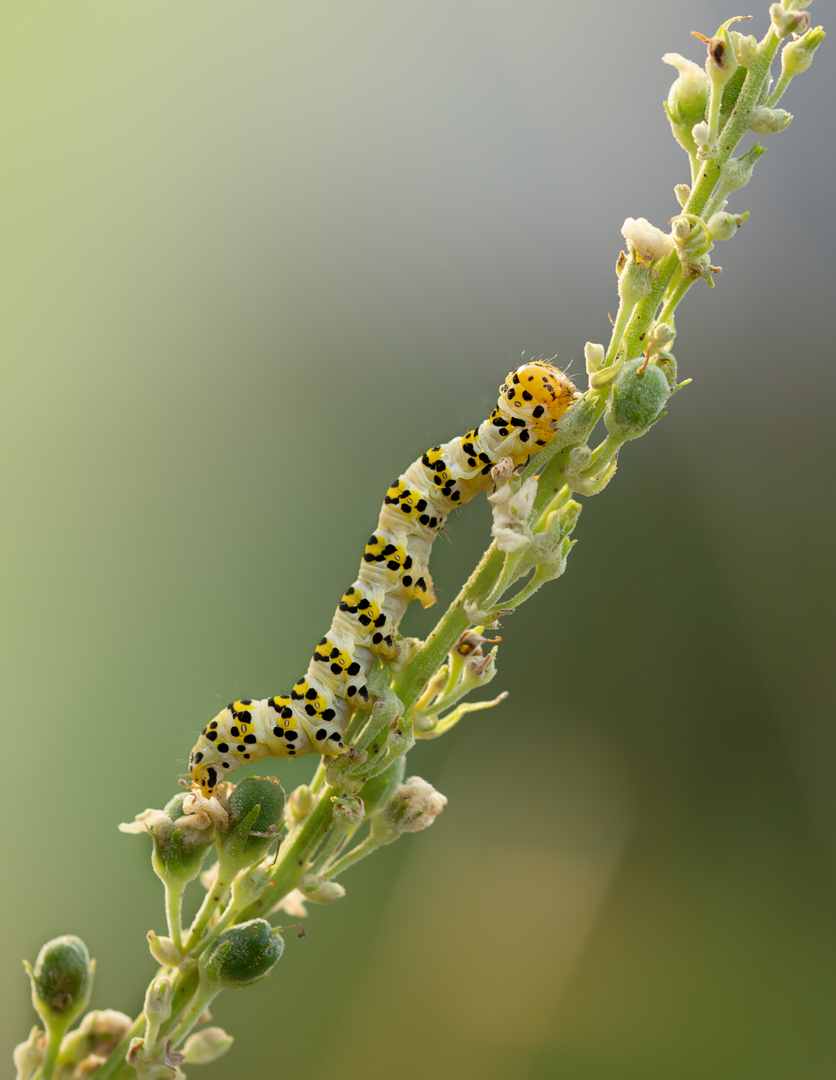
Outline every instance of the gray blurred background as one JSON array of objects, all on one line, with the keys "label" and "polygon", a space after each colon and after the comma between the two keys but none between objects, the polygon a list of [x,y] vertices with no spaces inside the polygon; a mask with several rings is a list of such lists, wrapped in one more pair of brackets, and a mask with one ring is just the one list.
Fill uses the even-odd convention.
[{"label": "gray blurred background", "polygon": [[[607,341],[622,220],[645,215],[661,227],[678,210],[671,189],[688,171],[660,107],[675,73],[658,59],[669,50],[703,61],[692,28],[710,34],[736,10],[712,0],[661,3],[426,0],[422,3],[261,0],[61,4],[32,0],[0,15],[0,95],[6,159],[0,180],[4,483],[2,688],[6,716],[2,1016],[4,1056],[34,1022],[21,963],[56,933],[77,932],[100,962],[92,1005],[136,1012],[154,969],[143,935],[164,929],[161,887],[151,872],[146,839],[118,835],[115,824],[172,796],[197,730],[229,699],[285,691],[301,673],[355,569],[387,483],[424,449],[481,421],[520,356],[555,355],[582,381],[584,341]],[[432,831],[405,839],[345,875],[346,900],[311,912],[306,941],[289,932],[285,957],[268,983],[219,998],[214,1018],[238,1037],[232,1053],[200,1076],[506,1079],[831,1078],[835,1073],[833,610],[833,99],[831,37],[781,104],[797,115],[730,206],[752,219],[711,257],[724,268],[713,291],[697,285],[679,315],[676,354],[689,386],[652,434],[624,451],[615,483],[584,509],[567,575],[505,622],[496,687],[510,700],[412,753],[409,764],[450,798]],[[489,517],[481,499],[458,514],[432,556],[439,601],[448,603],[486,544]],[[275,765],[286,787],[309,778],[312,763]],[[435,613],[410,612],[404,630],[425,634]],[[766,2],[743,32],[765,32]]]}]

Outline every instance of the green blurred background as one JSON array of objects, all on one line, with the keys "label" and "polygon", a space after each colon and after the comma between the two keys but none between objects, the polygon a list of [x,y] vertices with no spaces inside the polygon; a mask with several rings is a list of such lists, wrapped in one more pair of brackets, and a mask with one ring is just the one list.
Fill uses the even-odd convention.
[{"label": "green blurred background", "polygon": [[[688,176],[660,106],[675,73],[658,60],[669,49],[702,59],[691,28],[709,34],[735,10],[714,0],[574,3],[536,0],[54,2],[10,3],[1,17],[2,176],[3,693],[6,735],[1,1009],[4,1057],[33,1023],[21,961],[57,933],[79,933],[100,962],[93,1005],[135,1012],[153,968],[143,936],[165,924],[145,840],[117,834],[116,824],[171,797],[197,730],[229,699],[286,690],[301,673],[355,567],[387,483],[425,448],[482,420],[505,373],[525,356],[549,354],[581,373],[583,342],[607,340],[622,219],[645,215],[661,226],[676,210],[671,187]],[[505,623],[498,682],[512,697],[409,758],[451,801],[431,832],[407,838],[346,875],[347,899],[314,911],[269,983],[218,999],[214,1017],[238,1037],[232,1054],[200,1076],[505,1079],[827,1078],[836,1076],[833,727],[833,107],[832,39],[782,104],[797,114],[731,206],[753,214],[737,238],[713,253],[724,269],[715,290],[695,287],[678,322],[680,371],[694,380],[653,433],[624,452],[616,483],[584,509],[567,575]],[[485,544],[489,519],[482,499],[458,514],[432,556],[439,600],[449,602]],[[308,778],[308,762],[275,766],[287,787]],[[410,613],[404,630],[425,633],[433,613]],[[744,32],[765,30],[765,1]]]}]

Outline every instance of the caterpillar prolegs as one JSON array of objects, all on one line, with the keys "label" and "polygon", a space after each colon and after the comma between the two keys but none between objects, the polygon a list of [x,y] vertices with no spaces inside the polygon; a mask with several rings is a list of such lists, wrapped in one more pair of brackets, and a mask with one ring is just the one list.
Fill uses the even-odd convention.
[{"label": "caterpillar prolegs", "polygon": [[443,528],[448,512],[490,486],[492,466],[505,457],[519,466],[553,439],[555,422],[577,399],[578,391],[563,373],[546,361],[531,361],[510,373],[501,387],[497,406],[478,428],[426,451],[387,490],[376,530],[366,543],[358,578],[342,597],[329,630],[317,646],[305,676],[289,692],[258,701],[242,700],[229,704],[203,729],[188,762],[193,786],[207,796],[243,762],[268,756],[295,757],[313,753],[336,757],[347,749],[343,740],[354,703],[367,699],[366,678],[378,654],[391,654],[397,629],[408,602],[416,598],[426,607],[435,601],[428,567],[431,545]]}]

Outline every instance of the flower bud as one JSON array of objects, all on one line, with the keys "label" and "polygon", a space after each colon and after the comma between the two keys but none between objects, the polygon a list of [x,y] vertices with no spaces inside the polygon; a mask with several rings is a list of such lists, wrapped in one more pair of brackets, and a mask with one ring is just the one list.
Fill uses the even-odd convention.
[{"label": "flower bud", "polygon": [[306,784],[302,784],[292,791],[289,797],[287,807],[287,819],[294,824],[298,824],[307,816],[311,809],[313,804],[313,794],[310,787]]},{"label": "flower bud", "polygon": [[151,929],[146,936],[152,956],[161,966],[170,967],[177,967],[183,961],[183,955],[176,947],[170,937],[158,935]]},{"label": "flower bud", "polygon": [[420,831],[432,824],[434,820],[442,811],[448,800],[423,779],[416,776],[408,779],[394,794],[384,814],[387,824],[398,833]]},{"label": "flower bud", "polygon": [[706,224],[712,241],[724,241],[735,235],[740,226],[749,216],[748,212],[741,214],[734,215],[721,211],[713,215]]},{"label": "flower bud", "polygon": [[664,322],[660,322],[653,325],[647,336],[646,341],[648,346],[652,346],[660,350],[665,350],[671,348],[676,336],[676,332],[673,326]]},{"label": "flower bud", "polygon": [[706,73],[700,66],[676,53],[667,53],[662,56],[662,61],[673,66],[678,70],[679,75],[670,88],[665,108],[674,136],[689,154],[694,153],[695,149],[692,131],[694,125],[705,119],[710,85]]},{"label": "flower bud", "polygon": [[313,874],[307,874],[301,879],[299,888],[304,900],[319,904],[329,904],[337,901],[345,896],[345,888],[335,881],[323,881],[319,875]]},{"label": "flower bud", "polygon": [[[574,474],[582,472],[591,463],[592,453],[588,446],[580,446],[572,449],[569,454],[567,466],[567,471]],[[614,377],[617,377],[617,372],[614,368]]]},{"label": "flower bud", "polygon": [[213,1062],[225,1054],[230,1048],[235,1039],[219,1027],[210,1027],[191,1035],[187,1038],[183,1047],[183,1061],[187,1064],[205,1064]]},{"label": "flower bud", "polygon": [[600,369],[605,359],[605,350],[602,344],[587,342],[584,347],[584,355],[587,374],[591,375]]},{"label": "flower bud", "polygon": [[802,35],[807,31],[810,25],[810,17],[806,11],[789,11],[780,3],[772,3],[769,9],[770,20],[777,35],[782,38],[791,34]]},{"label": "flower bud", "polygon": [[17,1070],[16,1080],[30,1080],[35,1071],[39,1068],[44,1057],[45,1047],[44,1034],[36,1024],[30,1032],[28,1039],[15,1047],[13,1054],[13,1062]]},{"label": "flower bud", "polygon": [[274,777],[248,777],[239,783],[230,795],[226,807],[230,820],[225,832],[217,834],[216,840],[221,864],[220,876],[226,880],[239,870],[260,860],[274,840],[276,832],[284,818],[285,793],[280,783]]},{"label": "flower bud", "polygon": [[711,244],[711,239],[705,223],[698,217],[692,214],[681,214],[672,219],[672,228],[671,233],[677,254],[685,270],[709,251]]},{"label": "flower bud", "polygon": [[764,106],[757,106],[753,111],[750,126],[751,131],[761,134],[776,134],[783,130],[789,125],[793,118],[792,114],[782,109],[771,109]]},{"label": "flower bud", "polygon": [[401,784],[405,775],[406,759],[402,754],[394,760],[384,771],[368,780],[362,789],[362,796],[367,819],[376,815],[387,805],[395,791]]},{"label": "flower bud", "polygon": [[150,1057],[145,1038],[137,1036],[132,1039],[125,1059],[128,1065],[136,1071],[138,1080],[175,1080],[183,1075],[174,1071],[181,1055],[173,1053],[166,1053],[163,1061],[156,1061]]},{"label": "flower bud", "polygon": [[680,206],[684,208],[688,201],[691,195],[691,190],[690,186],[684,183],[679,183],[674,186],[674,190],[675,196]]},{"label": "flower bud", "polygon": [[697,156],[703,159],[708,155],[711,149],[709,143],[711,136],[709,125],[702,121],[694,125],[692,132],[692,138],[697,152]]},{"label": "flower bud", "polygon": [[608,432],[621,442],[640,437],[659,418],[671,392],[667,378],[657,365],[641,357],[624,364],[614,384],[611,398],[604,419]]},{"label": "flower bud", "polygon": [[735,56],[739,65],[747,69],[751,67],[757,56],[758,44],[756,38],[752,35],[744,35],[736,31],[730,31],[729,36],[731,41]]},{"label": "flower bud", "polygon": [[822,26],[810,28],[800,37],[785,44],[781,53],[782,69],[781,79],[788,79],[810,68],[815,51],[824,39],[825,33]]},{"label": "flower bud", "polygon": [[282,955],[284,942],[278,932],[273,930],[265,919],[253,919],[221,933],[199,960],[199,969],[202,981],[206,983],[214,990],[247,986],[267,977]]},{"label": "flower bud", "polygon": [[85,1016],[78,1028],[68,1034],[61,1043],[61,1060],[64,1065],[81,1062],[93,1054],[100,1061],[106,1058],[116,1047],[132,1026],[133,1020],[125,1014],[115,1010],[92,1010]]},{"label": "flower bud", "polygon": [[148,988],[145,996],[144,1011],[148,1023],[154,1022],[158,1025],[165,1022],[171,1016],[173,995],[173,987],[171,979],[163,976],[153,979]]}]

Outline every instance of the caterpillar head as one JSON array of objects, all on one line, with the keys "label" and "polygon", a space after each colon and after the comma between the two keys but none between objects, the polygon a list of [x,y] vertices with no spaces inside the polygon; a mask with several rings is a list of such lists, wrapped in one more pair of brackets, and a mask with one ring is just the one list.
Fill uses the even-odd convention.
[{"label": "caterpillar head", "polygon": [[252,731],[251,715],[247,708],[253,702],[247,701],[233,702],[225,708],[203,729],[189,758],[189,774],[194,788],[207,798],[212,796],[218,784],[234,772],[243,761],[263,756],[258,750],[256,735]]},{"label": "caterpillar head", "polygon": [[522,365],[508,376],[500,389],[500,406],[509,414],[532,419],[546,424],[553,423],[580,397],[580,393],[568,377],[551,363],[541,360],[535,360]]}]

